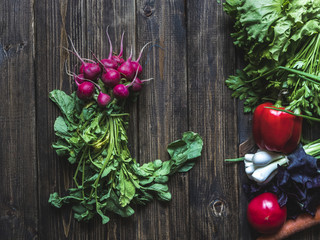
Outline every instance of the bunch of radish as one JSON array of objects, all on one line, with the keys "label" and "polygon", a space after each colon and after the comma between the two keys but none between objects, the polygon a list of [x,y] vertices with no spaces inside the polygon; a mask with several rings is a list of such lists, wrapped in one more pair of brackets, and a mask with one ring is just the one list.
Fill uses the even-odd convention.
[{"label": "bunch of radish", "polygon": [[[81,64],[78,73],[74,73],[66,72],[72,76],[77,86],[77,98],[84,100],[89,100],[93,98],[96,91],[98,89],[98,94],[96,98],[97,104],[102,107],[106,107],[114,98],[121,100],[128,98],[131,92],[139,92],[142,88],[143,83],[152,79],[140,80],[139,78],[142,73],[142,67],[139,62],[141,58],[143,51],[149,43],[148,43],[142,48],[138,57],[135,61],[132,58],[132,48],[129,57],[125,60],[123,57],[123,38],[124,34],[122,34],[121,40],[120,51],[118,55],[113,53],[112,43],[107,29],[106,33],[110,45],[109,56],[105,59],[99,59],[92,53],[94,60],[81,57],[77,51],[71,39],[69,38],[71,44],[72,50],[68,50],[76,56],[80,60]],[[105,91],[99,86],[99,80],[103,83]]]}]

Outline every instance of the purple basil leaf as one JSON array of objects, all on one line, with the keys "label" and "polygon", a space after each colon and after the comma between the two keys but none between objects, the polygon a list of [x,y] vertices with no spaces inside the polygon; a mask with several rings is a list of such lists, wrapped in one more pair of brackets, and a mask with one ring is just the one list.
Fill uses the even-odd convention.
[{"label": "purple basil leaf", "polygon": [[312,155],[307,155],[301,145],[299,145],[299,147],[291,154],[287,156],[290,161],[289,165],[287,169],[290,174],[292,179],[296,182],[298,182],[305,185],[308,182],[312,182],[312,178],[317,177],[315,176],[319,175],[317,167],[317,159],[311,156]]}]

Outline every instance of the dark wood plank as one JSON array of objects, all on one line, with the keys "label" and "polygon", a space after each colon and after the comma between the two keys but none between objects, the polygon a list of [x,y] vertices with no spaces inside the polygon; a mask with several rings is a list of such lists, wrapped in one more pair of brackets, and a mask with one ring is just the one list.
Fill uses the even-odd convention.
[{"label": "dark wood plank", "polygon": [[[67,208],[58,210],[48,205],[47,201],[50,193],[57,191],[62,194],[73,184],[72,179],[74,169],[63,159],[59,158],[50,146],[54,140],[53,124],[60,111],[48,100],[48,93],[54,89],[60,89],[70,93],[75,88],[70,80],[66,75],[64,69],[64,61],[70,60],[71,65],[78,63],[74,56],[69,57],[61,46],[68,47],[67,34],[71,37],[81,56],[91,58],[91,50],[98,56],[107,56],[109,52],[109,45],[105,33],[107,25],[110,25],[110,34],[115,47],[114,51],[119,51],[120,41],[122,31],[126,31],[125,46],[134,43],[135,35],[134,20],[135,16],[134,7],[134,1],[88,1],[84,2],[63,0],[65,1],[39,1],[35,6],[36,37],[37,41],[36,49],[37,53],[36,60],[37,88],[37,120],[39,127],[37,132],[38,138],[42,140],[37,146],[39,163],[39,188],[40,214],[39,219],[40,225],[39,229],[41,238],[58,239],[120,239],[121,230],[120,226],[121,220],[117,217],[113,219],[106,225],[101,225],[101,220],[97,218],[88,223],[79,223],[73,219],[71,210]],[[136,229],[131,227],[132,231]]]},{"label": "dark wood plank", "polygon": [[224,82],[228,75],[234,71],[235,61],[235,54],[228,30],[229,21],[223,11],[222,5],[214,1],[187,1],[188,11],[188,74],[189,84],[188,88],[190,128],[201,133],[204,139],[205,148],[200,162],[190,174],[190,217],[190,239],[239,239],[239,185],[236,166],[224,163],[224,158],[236,157],[238,148],[237,127],[237,108],[234,100],[230,98],[230,93]]},{"label": "dark wood plank", "polygon": [[[167,144],[180,137],[184,131],[188,130],[188,122],[187,71],[186,60],[187,56],[186,51],[186,30],[185,1],[181,0],[175,1],[139,1],[137,3],[137,49],[140,49],[146,42],[151,41],[153,46],[147,49],[143,59],[144,71],[145,71],[144,78],[154,77],[154,80],[146,85],[140,97],[138,104],[139,128],[139,162],[142,163],[152,161],[158,158],[164,160],[168,160],[168,155],[166,149]],[[172,200],[168,203],[162,203],[155,201],[140,209],[138,213],[139,217],[139,231],[135,239],[187,239],[189,231],[189,213],[188,206],[189,202],[188,179],[188,173],[184,174],[178,174],[172,177],[169,183],[169,187],[172,194]]]},{"label": "dark wood plank", "polygon": [[[39,233],[40,239],[44,238],[53,239],[66,239],[75,232],[71,211],[65,209],[58,211],[48,204],[49,194],[55,191],[64,193],[72,183],[72,168],[63,160],[58,158],[51,145],[55,139],[54,135],[53,126],[55,118],[59,113],[57,109],[49,100],[48,95],[51,90],[56,89],[60,89],[70,93],[72,87],[72,83],[65,73],[64,68],[65,61],[69,60],[68,55],[62,48],[62,46],[67,47],[67,33],[66,24],[69,22],[68,7],[70,3],[67,1],[42,1],[35,4],[35,34],[36,44],[35,48],[36,54],[35,60],[36,68],[37,104],[37,136],[39,140],[37,146],[37,150],[39,178]],[[80,4],[73,4],[72,16],[78,16],[77,21],[77,25],[82,26],[83,23],[81,17]]]},{"label": "dark wood plank", "polygon": [[[246,213],[248,204],[248,200],[242,188],[242,184],[247,181],[247,176],[244,170],[244,163],[237,163],[238,170],[237,168],[240,183],[239,186],[239,221],[240,239],[247,240],[254,239],[255,234],[252,230],[248,223]],[[245,142],[250,138],[252,138],[252,131],[251,127],[252,121],[252,114],[244,114],[244,107],[242,101],[237,101],[237,105],[238,109],[237,111],[238,119],[238,139],[239,139],[238,143],[239,145]],[[242,69],[245,65],[243,52],[239,48],[235,48],[237,61],[235,65],[236,69]],[[229,29],[232,33],[233,29],[233,21],[229,18],[228,20],[230,21]],[[239,156],[232,156],[237,157],[243,156],[246,152],[245,153],[239,149],[238,152]],[[252,141],[250,141],[246,149],[251,150]],[[235,70],[234,72],[231,74],[235,74]]]},{"label": "dark wood plank", "polygon": [[35,118],[34,64],[33,59],[34,55],[33,22],[33,10],[32,1],[5,1],[1,1],[0,16],[0,86],[2,94],[0,96],[1,105],[0,106],[0,157],[1,161],[0,176],[0,187],[1,191],[0,198],[0,239],[36,239],[38,227],[37,192],[37,180]]},{"label": "dark wood plank", "polygon": [[[101,1],[97,0],[79,1],[71,0],[49,1],[14,1],[2,0],[0,11],[0,67],[2,71],[0,82],[2,90],[0,112],[0,157],[2,166],[0,172],[0,239],[137,239],[141,240],[158,239],[254,239],[255,235],[246,220],[247,201],[240,185],[246,178],[242,164],[225,164],[223,159],[237,156],[239,144],[250,136],[251,115],[244,115],[241,104],[230,97],[231,93],[224,84],[225,79],[243,64],[241,56],[234,47],[230,35],[232,23],[217,1],[176,0],[146,1],[141,0]],[[102,225],[99,217],[88,223],[79,223],[73,219],[72,212],[69,208],[58,210],[48,205],[49,194],[56,191],[63,194],[73,184],[72,179],[74,168],[56,154],[50,146],[55,139],[53,124],[60,111],[48,100],[48,93],[55,88],[70,92],[76,88],[64,71],[64,64],[67,59],[71,65],[77,63],[76,58],[67,54],[60,46],[69,46],[66,35],[70,35],[82,56],[91,57],[91,50],[99,56],[108,56],[109,46],[105,32],[108,25],[115,52],[119,51],[121,32],[126,31],[124,42],[126,58],[132,46],[135,58],[146,41],[153,41],[146,50],[141,61],[144,68],[143,78],[155,78],[145,86],[137,103],[133,103],[127,108],[131,115],[129,132],[130,150],[139,163],[152,161],[157,158],[167,160],[166,144],[178,138],[187,130],[198,132],[203,136],[205,144],[203,154],[194,168],[189,173],[173,175],[168,185],[172,193],[172,201],[168,203],[153,202],[144,207],[136,207],[134,216],[124,219],[113,215],[109,224]],[[320,228],[314,227],[288,238],[294,240],[302,239],[315,240],[320,238]],[[319,138],[320,125],[303,129],[307,138]]]}]

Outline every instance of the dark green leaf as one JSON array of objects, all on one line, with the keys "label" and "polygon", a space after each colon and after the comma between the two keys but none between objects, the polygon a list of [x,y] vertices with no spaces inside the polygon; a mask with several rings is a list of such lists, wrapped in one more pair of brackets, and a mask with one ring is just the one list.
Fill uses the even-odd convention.
[{"label": "dark green leaf", "polygon": [[53,102],[57,104],[61,111],[64,115],[70,122],[74,122],[73,115],[73,113],[75,109],[74,95],[72,96],[67,95],[66,93],[60,90],[54,90],[50,92],[49,97]]},{"label": "dark green leaf", "polygon": [[60,137],[67,138],[69,138],[71,135],[72,134],[68,131],[68,127],[66,123],[64,118],[60,116],[56,119],[56,120],[54,124],[54,126],[55,134]]},{"label": "dark green leaf", "polygon": [[158,176],[156,177],[155,177],[154,181],[157,183],[167,183],[169,179],[168,176]]},{"label": "dark green leaf", "polygon": [[178,172],[183,173],[183,172],[187,172],[193,168],[195,164],[195,162],[189,162],[187,163],[178,170]]}]

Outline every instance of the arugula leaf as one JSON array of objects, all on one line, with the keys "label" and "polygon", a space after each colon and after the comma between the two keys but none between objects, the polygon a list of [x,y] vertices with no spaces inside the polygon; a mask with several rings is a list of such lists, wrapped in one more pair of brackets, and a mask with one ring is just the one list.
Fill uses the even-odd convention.
[{"label": "arugula leaf", "polygon": [[105,224],[109,222],[110,218],[104,214],[102,210],[100,209],[106,206],[107,205],[106,203],[102,204],[101,203],[97,203],[97,212],[100,216],[102,219],[102,224]]},{"label": "arugula leaf", "polygon": [[54,90],[50,92],[49,97],[59,108],[64,115],[69,121],[70,122],[74,122],[74,119],[72,118],[75,106],[75,100],[74,102],[75,95],[76,94],[74,94],[70,96],[68,95],[64,92],[60,90]]},{"label": "arugula leaf", "polygon": [[173,143],[169,144],[167,150],[169,154],[171,157],[171,161],[173,161],[173,165],[171,166],[170,173],[171,174],[175,173],[177,171],[185,165],[187,161],[194,159],[200,156],[201,154],[202,149],[203,145],[203,141],[199,135],[190,131],[184,133],[182,139],[180,140],[174,141]]},{"label": "arugula leaf", "polygon": [[122,207],[124,207],[130,203],[135,194],[135,189],[136,189],[134,185],[131,181],[126,175],[123,169],[120,170],[119,179],[119,184],[120,196],[119,200]]},{"label": "arugula leaf", "polygon": [[59,139],[56,143],[52,145],[58,155],[58,156],[62,156],[67,155],[70,151],[69,145],[65,140]]},{"label": "arugula leaf", "polygon": [[49,203],[58,208],[66,204],[71,205],[76,219],[80,221],[88,221],[97,215],[101,217],[103,225],[110,221],[108,213],[112,212],[124,217],[128,217],[134,214],[133,204],[145,204],[155,198],[162,201],[168,201],[172,198],[167,185],[170,175],[178,171],[183,172],[189,171],[194,165],[194,160],[201,155],[203,144],[201,137],[197,134],[192,132],[185,132],[182,138],[168,145],[168,152],[171,159],[167,161],[158,160],[141,165],[132,158],[128,148],[128,140],[126,129],[128,125],[127,116],[116,104],[109,106],[109,111],[99,108],[95,102],[83,103],[76,98],[74,93],[69,96],[61,91],[55,90],[49,95],[53,102],[57,104],[63,114],[57,117],[54,126],[55,133],[58,139],[53,146],[59,156],[66,156],[69,162],[77,166],[73,177],[75,186],[61,197],[56,193],[50,194]]},{"label": "arugula leaf", "polygon": [[68,129],[68,127],[66,123],[64,118],[60,116],[55,120],[54,126],[54,130],[57,136],[64,138],[69,137],[71,135]]},{"label": "arugula leaf", "polygon": [[183,166],[180,168],[179,168],[178,172],[183,173],[183,172],[187,172],[193,168],[195,164],[195,162],[191,162],[187,163]]}]

